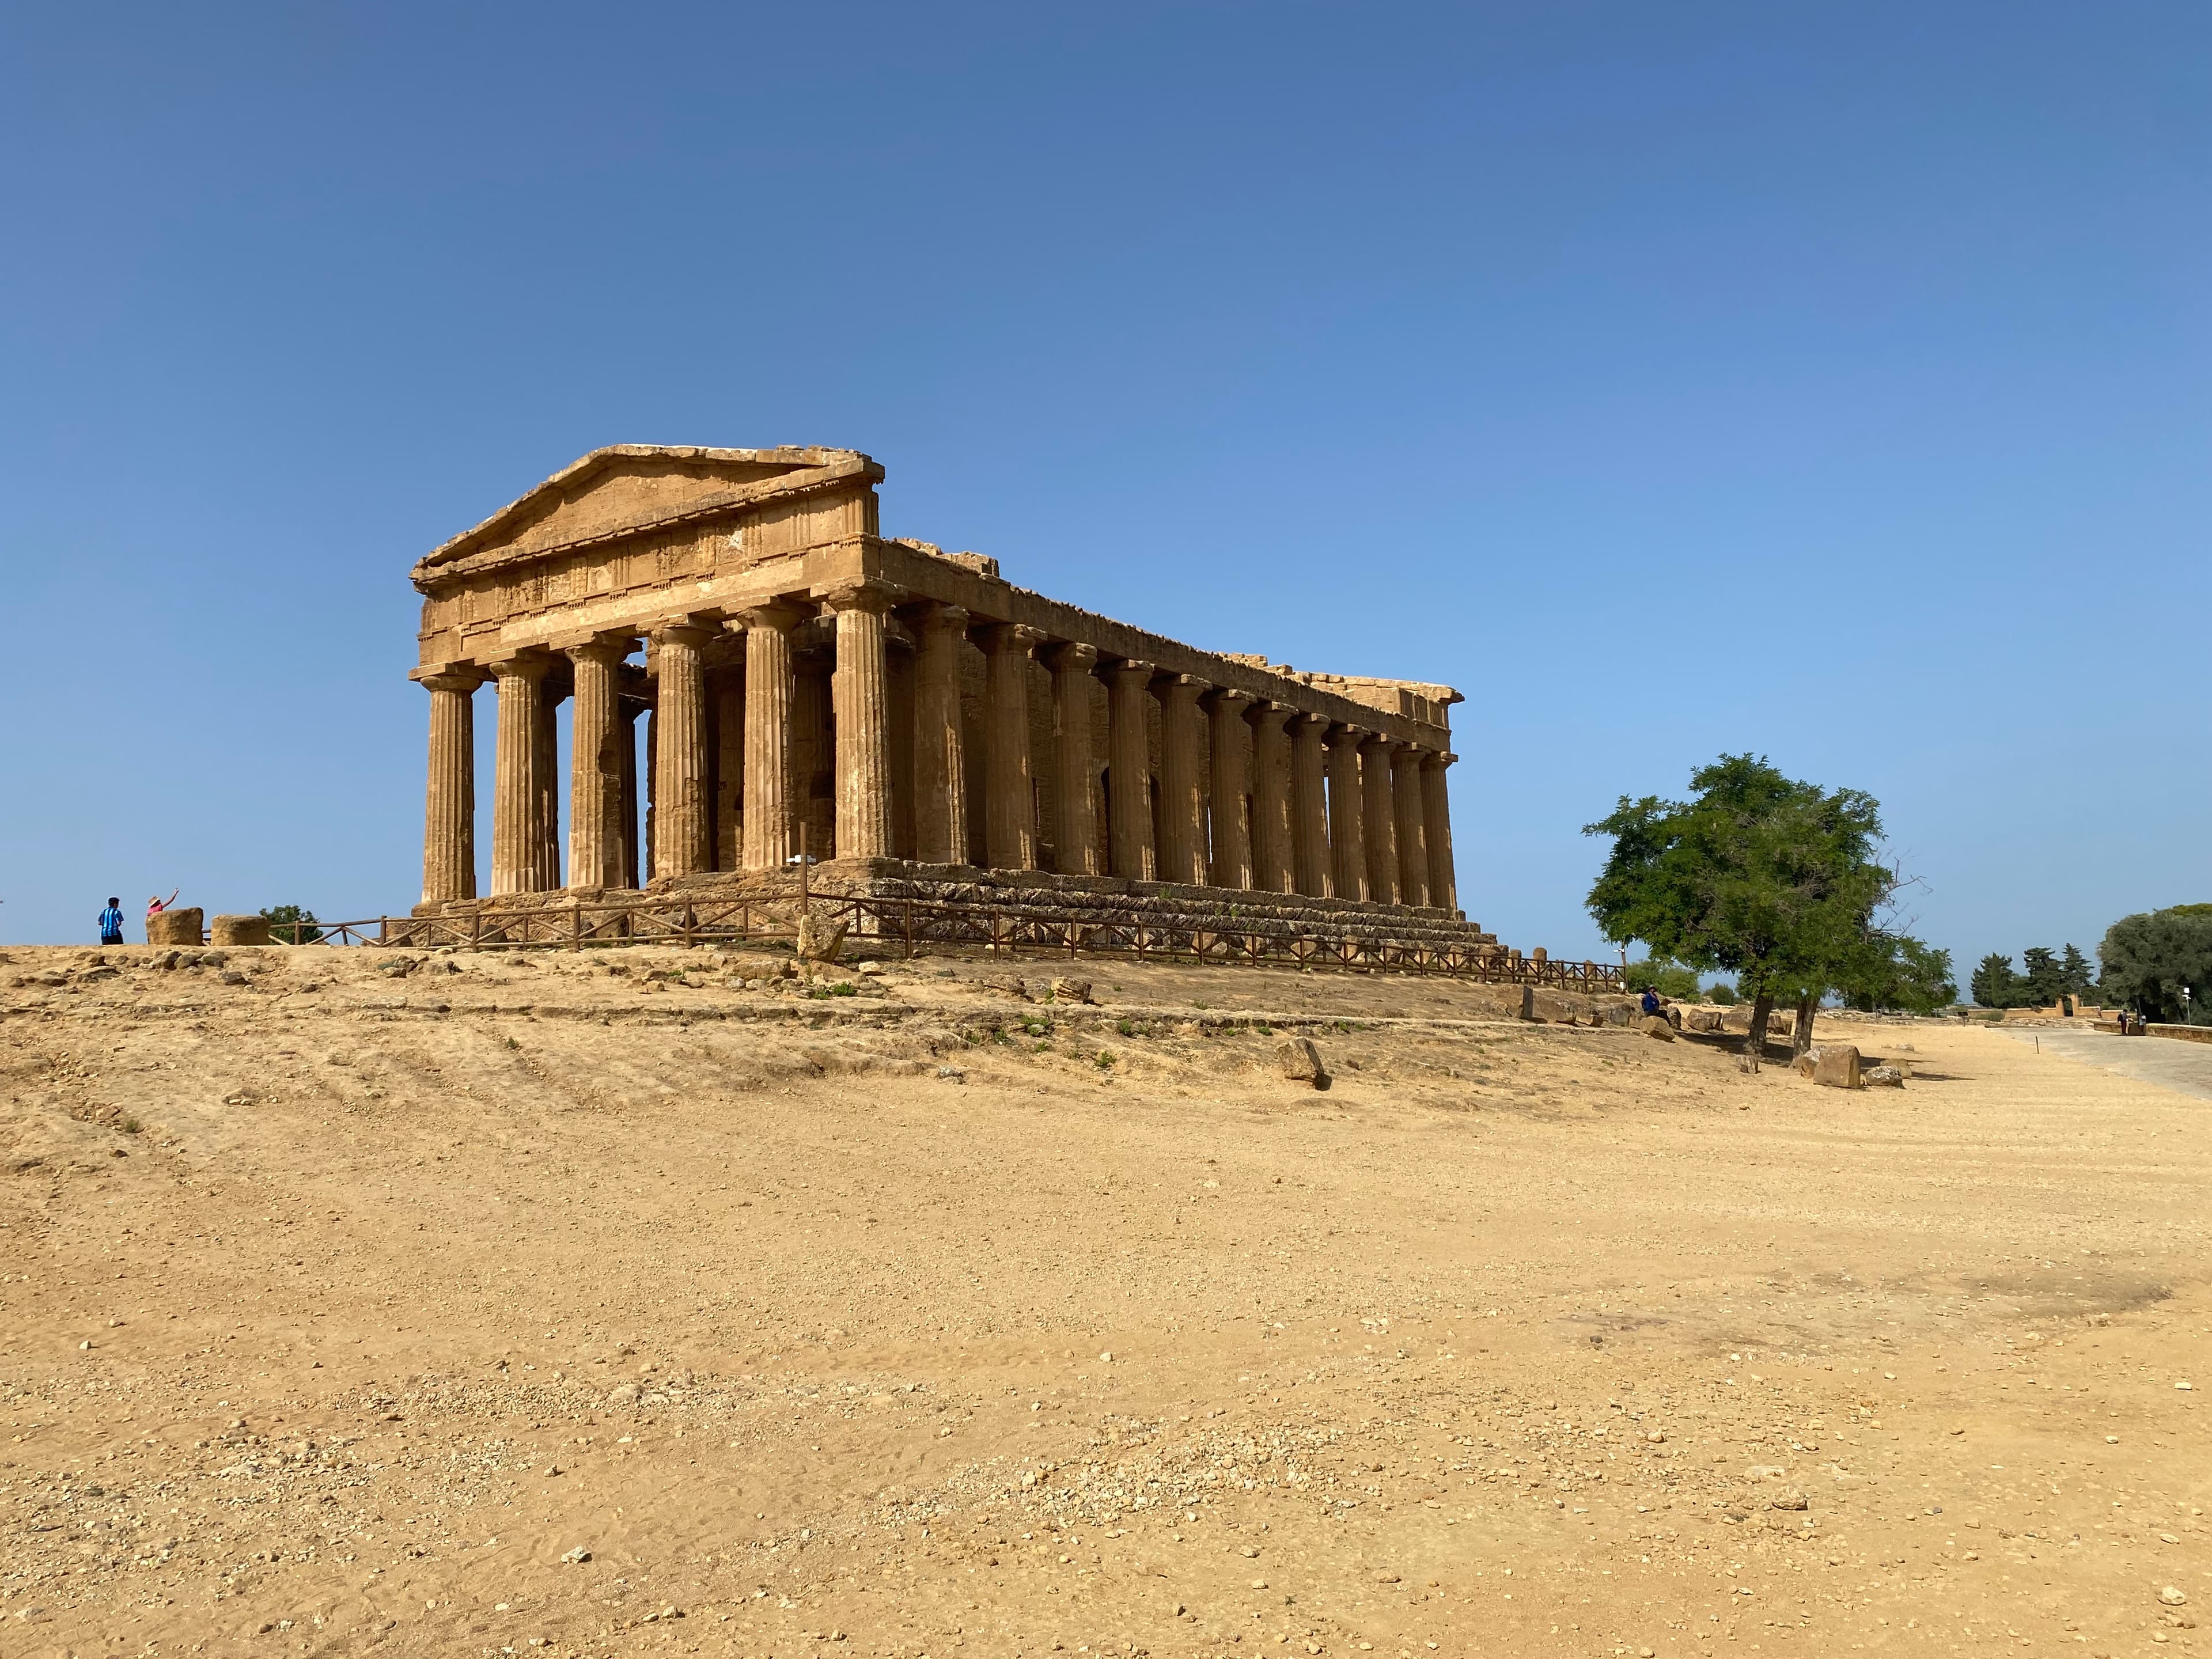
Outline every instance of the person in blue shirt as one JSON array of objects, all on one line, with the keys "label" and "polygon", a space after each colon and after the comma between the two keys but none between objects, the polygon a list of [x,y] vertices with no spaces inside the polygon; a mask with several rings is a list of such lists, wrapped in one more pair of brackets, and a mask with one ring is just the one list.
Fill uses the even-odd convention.
[{"label": "person in blue shirt", "polygon": [[1662,1013],[1662,1002],[1655,988],[1648,985],[1643,988],[1640,998],[1640,1010],[1645,1016],[1655,1016]]},{"label": "person in blue shirt", "polygon": [[123,934],[124,917],[119,908],[119,898],[112,895],[107,900],[106,907],[100,915],[98,921],[100,942],[103,945],[120,945],[125,942]]}]

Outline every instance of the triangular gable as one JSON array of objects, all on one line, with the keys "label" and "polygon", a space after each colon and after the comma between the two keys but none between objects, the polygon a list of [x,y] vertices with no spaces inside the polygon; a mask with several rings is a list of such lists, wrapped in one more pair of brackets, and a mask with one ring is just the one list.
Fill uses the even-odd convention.
[{"label": "triangular gable", "polygon": [[810,473],[848,471],[873,465],[858,452],[808,447],[751,450],[648,446],[612,446],[592,452],[475,526],[427,555],[415,568],[418,581],[436,569],[489,555],[497,559],[532,555],[676,519],[741,497],[764,483]]}]

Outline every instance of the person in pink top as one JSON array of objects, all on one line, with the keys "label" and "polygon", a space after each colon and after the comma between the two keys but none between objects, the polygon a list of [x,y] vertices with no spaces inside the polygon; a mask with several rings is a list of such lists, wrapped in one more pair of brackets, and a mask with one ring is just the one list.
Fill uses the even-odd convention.
[{"label": "person in pink top", "polygon": [[167,900],[149,896],[146,914],[149,918],[163,912],[177,897],[181,888],[173,890]]}]

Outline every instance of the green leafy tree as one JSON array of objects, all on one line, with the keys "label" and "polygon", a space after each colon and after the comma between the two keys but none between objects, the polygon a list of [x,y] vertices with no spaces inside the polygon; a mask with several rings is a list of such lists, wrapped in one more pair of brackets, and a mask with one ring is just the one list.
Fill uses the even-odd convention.
[{"label": "green leafy tree", "polygon": [[2042,1008],[2056,1005],[2065,988],[2063,976],[2057,955],[2047,947],[2029,947],[2023,951],[2022,994],[2019,1006]]},{"label": "green leafy tree", "polygon": [[1716,981],[1705,992],[1706,1000],[1719,1006],[1734,1006],[1741,1000],[1734,986],[1724,981]]},{"label": "green leafy tree", "polygon": [[1793,999],[1802,1011],[1800,1042],[1809,1041],[1810,1012],[1825,993],[1865,966],[1875,913],[1898,888],[1898,877],[1874,858],[1881,834],[1878,803],[1863,791],[1833,791],[1788,779],[1769,763],[1747,755],[1723,757],[1692,775],[1690,801],[1620,798],[1614,812],[1584,832],[1613,838],[1612,853],[1589,895],[1588,906],[1607,938],[1618,943],[1641,940],[1654,957],[1735,975],[1739,994],[1753,1002],[1745,1055],[1755,1067],[1777,1000]]},{"label": "green leafy tree", "polygon": [[2197,903],[2130,915],[2112,924],[2100,947],[2103,988],[2123,1006],[2135,1009],[2148,1020],[2164,1023],[2212,1023],[2212,906]]},{"label": "green leafy tree", "polygon": [[1860,975],[1850,982],[1838,988],[1848,1006],[1862,1011],[1930,1013],[1955,1003],[1958,995],[1949,951],[1930,947],[1917,939],[1900,935],[1882,935],[1888,949],[1870,957]]},{"label": "green leafy tree", "polygon": [[270,922],[272,937],[280,943],[302,945],[319,942],[324,936],[312,911],[295,904],[285,904],[263,909],[258,914]]},{"label": "green leafy tree", "polygon": [[2008,956],[1992,952],[1983,958],[1970,980],[1970,994],[1975,1005],[1986,1008],[1999,1009],[2020,1006],[2022,982]]},{"label": "green leafy tree", "polygon": [[2095,975],[2087,959],[2070,941],[2063,946],[2060,964],[2061,987],[2065,993],[2078,995],[2088,994],[2096,988]]},{"label": "green leafy tree", "polygon": [[1628,963],[1626,981],[1632,991],[1649,984],[1662,996],[1676,1000],[1694,1001],[1700,999],[1699,978],[1695,969],[1661,957]]}]

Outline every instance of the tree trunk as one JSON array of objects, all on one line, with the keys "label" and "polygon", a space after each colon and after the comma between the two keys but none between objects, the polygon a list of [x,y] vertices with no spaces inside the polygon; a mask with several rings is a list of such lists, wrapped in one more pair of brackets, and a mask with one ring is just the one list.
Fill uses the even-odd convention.
[{"label": "tree trunk", "polygon": [[1792,1061],[1807,1054],[1811,1045],[1813,1024],[1819,1000],[1818,994],[1808,994],[1800,997],[1796,1008],[1792,1040]]},{"label": "tree trunk", "polygon": [[1754,999],[1744,1051],[1747,1070],[1756,1073],[1759,1068],[1774,1000],[1771,993],[1762,991]]}]

